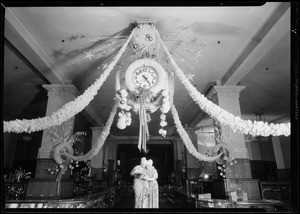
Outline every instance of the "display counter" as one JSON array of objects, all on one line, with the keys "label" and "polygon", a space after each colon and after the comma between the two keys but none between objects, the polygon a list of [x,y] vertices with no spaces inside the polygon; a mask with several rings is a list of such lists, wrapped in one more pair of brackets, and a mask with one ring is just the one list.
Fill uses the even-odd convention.
[{"label": "display counter", "polygon": [[[189,196],[188,191],[186,190],[173,189],[168,195],[168,201],[174,208],[201,209],[204,211],[211,210],[212,212],[218,209],[224,210],[224,212],[230,211],[235,212],[244,212],[248,211],[267,212],[288,212],[292,210],[291,206],[289,201],[272,200],[268,199],[257,200],[251,199],[239,201],[236,202],[230,199],[214,199],[204,197],[213,195],[209,193],[205,194],[193,195]],[[200,198],[201,196],[206,198]]]},{"label": "display counter", "polygon": [[268,212],[288,212],[292,209],[289,203],[276,200],[264,200],[266,199],[260,200],[252,200],[236,202],[230,200],[214,199],[196,199],[195,197],[195,208],[210,208],[214,209],[215,208],[220,209],[218,208],[223,208],[236,209],[234,208],[243,209],[241,208],[247,209],[245,208],[252,209],[259,208],[263,209]]},{"label": "display counter", "polygon": [[36,199],[30,200],[32,199],[18,200],[6,200],[5,203],[5,208],[110,208],[114,206],[114,191],[103,191],[101,192],[93,193],[85,195],[71,199],[62,199],[58,200],[52,199],[44,200],[46,199]]}]

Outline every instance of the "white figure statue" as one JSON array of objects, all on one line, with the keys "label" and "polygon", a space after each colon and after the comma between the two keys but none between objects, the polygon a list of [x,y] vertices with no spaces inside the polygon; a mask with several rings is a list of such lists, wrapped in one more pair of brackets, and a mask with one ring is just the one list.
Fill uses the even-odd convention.
[{"label": "white figure statue", "polygon": [[153,162],[152,160],[147,161],[145,157],[143,157],[140,164],[134,167],[130,174],[134,176],[134,181],[135,203],[135,208],[158,208],[158,184],[156,180],[158,178],[158,174],[155,168],[152,166]]}]

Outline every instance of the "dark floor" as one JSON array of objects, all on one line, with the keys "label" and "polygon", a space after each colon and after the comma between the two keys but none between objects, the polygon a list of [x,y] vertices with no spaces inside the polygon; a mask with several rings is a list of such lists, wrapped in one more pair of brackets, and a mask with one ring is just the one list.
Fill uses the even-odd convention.
[{"label": "dark floor", "polygon": [[[129,208],[134,208],[135,203],[134,200],[134,195],[131,195],[131,197],[124,197],[120,202],[116,204],[115,208],[127,208],[131,209]],[[173,208],[175,207],[171,206],[167,200],[167,197],[163,195],[161,195],[159,199],[159,208],[166,208],[168,209]]]}]

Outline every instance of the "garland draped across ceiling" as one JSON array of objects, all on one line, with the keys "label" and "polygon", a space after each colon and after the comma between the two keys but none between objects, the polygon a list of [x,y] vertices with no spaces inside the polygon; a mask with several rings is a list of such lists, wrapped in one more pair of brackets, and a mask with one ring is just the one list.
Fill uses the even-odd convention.
[{"label": "garland draped across ceiling", "polygon": [[[222,125],[242,134],[250,134],[254,136],[269,136],[290,135],[290,123],[270,124],[266,122],[245,120],[228,112],[217,105],[210,101],[194,87],[184,73],[176,63],[153,24],[151,24],[139,24],[131,33],[128,38],[112,61],[96,81],[84,91],[84,93],[60,108],[60,109],[48,116],[29,120],[25,119],[18,119],[11,121],[4,121],[4,132],[13,132],[17,133],[26,132],[28,133],[48,129],[53,126],[57,126],[70,119],[75,115],[83,110],[93,99],[121,57],[131,49],[134,56],[133,62],[141,60],[141,64],[162,69],[157,65],[159,56],[165,56],[168,62],[173,66],[173,70],[165,72],[166,83],[156,83],[161,84],[161,88],[154,90],[149,94],[149,90],[142,90],[130,91],[130,83],[121,81],[128,74],[116,72],[116,101],[112,109],[109,117],[102,132],[97,140],[97,142],[87,154],[79,156],[75,156],[67,150],[62,151],[63,147],[68,147],[75,141],[72,138],[56,148],[54,159],[58,163],[62,163],[61,153],[71,159],[78,161],[85,161],[89,160],[96,155],[103,145],[110,131],[111,126],[118,107],[120,108],[118,123],[118,128],[123,129],[131,124],[131,109],[140,115],[144,123],[140,122],[140,139],[139,148],[143,147],[145,149],[144,143],[148,140],[148,132],[147,122],[150,121],[150,113],[155,112],[159,107],[161,112],[161,118],[159,134],[166,136],[166,130],[162,127],[166,126],[165,115],[170,109],[172,114],[177,131],[179,134],[188,151],[199,160],[213,161],[218,159],[222,155],[221,153],[211,157],[199,153],[192,143],[188,135],[182,126],[173,102],[174,86],[174,76],[178,77],[188,92],[191,97],[201,109],[211,117]],[[134,96],[138,93],[141,96]],[[140,62],[136,62],[136,66]],[[166,62],[159,62],[162,64]]]}]

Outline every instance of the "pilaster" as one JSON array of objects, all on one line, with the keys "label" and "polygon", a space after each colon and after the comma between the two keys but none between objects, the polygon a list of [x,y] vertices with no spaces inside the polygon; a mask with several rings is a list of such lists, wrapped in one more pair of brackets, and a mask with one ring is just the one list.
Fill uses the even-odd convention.
[{"label": "pilaster", "polygon": [[[46,116],[50,116],[53,112],[55,112],[59,109],[64,105],[69,102],[75,98],[76,88],[72,85],[53,84],[51,85],[43,85],[43,86],[48,92],[48,99],[46,112]],[[42,141],[41,146],[38,153],[38,159],[43,158],[52,158],[52,155],[53,149],[55,145],[52,145],[49,132],[46,129],[43,133]],[[71,126],[70,135],[73,133],[74,123],[74,117],[70,119],[72,124]],[[59,126],[57,126],[57,130],[62,130],[63,123]]]}]

